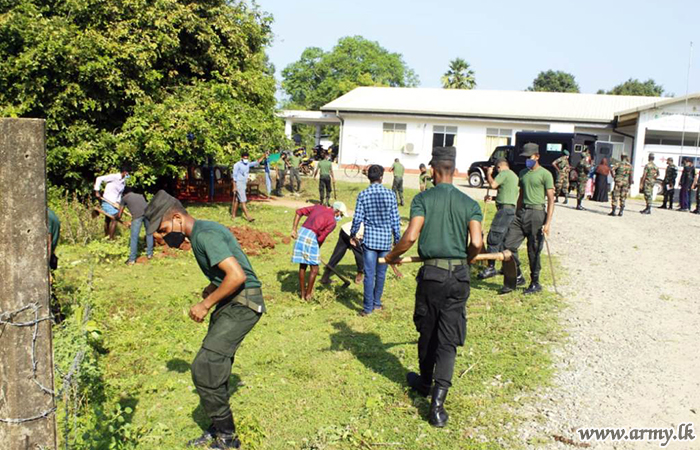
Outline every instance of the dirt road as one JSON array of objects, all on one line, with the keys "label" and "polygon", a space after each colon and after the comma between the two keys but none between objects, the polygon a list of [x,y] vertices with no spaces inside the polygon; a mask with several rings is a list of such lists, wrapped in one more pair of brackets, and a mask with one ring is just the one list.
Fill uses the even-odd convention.
[{"label": "dirt road", "polygon": [[[534,448],[577,448],[569,444],[554,442],[553,435],[559,435],[581,443],[575,429],[582,427],[646,428],[675,427],[684,422],[695,422],[695,435],[700,435],[700,262],[700,215],[654,209],[651,216],[638,214],[643,207],[640,202],[630,201],[624,217],[608,217],[609,205],[586,202],[587,211],[575,211],[572,206],[556,208],[551,248],[560,258],[569,276],[567,285],[562,289],[569,307],[562,313],[562,321],[569,336],[564,345],[556,350],[555,358],[558,370],[553,387],[539,394],[537,403],[526,411],[531,418],[521,430],[523,439]],[[657,442],[608,443],[591,443],[591,448],[659,448]],[[700,448],[700,436],[693,442],[672,441],[666,448]]]}]

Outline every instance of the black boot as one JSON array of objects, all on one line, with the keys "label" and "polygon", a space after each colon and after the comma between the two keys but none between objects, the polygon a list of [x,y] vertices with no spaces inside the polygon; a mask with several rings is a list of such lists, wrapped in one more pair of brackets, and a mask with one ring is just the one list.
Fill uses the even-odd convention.
[{"label": "black boot", "polygon": [[194,439],[187,442],[187,447],[194,447],[205,446],[215,439],[216,430],[213,425],[203,432],[203,434],[198,438]]},{"label": "black boot", "polygon": [[495,263],[493,264],[492,265],[490,260],[488,267],[486,268],[478,274],[478,279],[484,280],[495,276],[499,274],[498,273],[495,268]]},{"label": "black boot", "polygon": [[435,427],[443,427],[447,424],[449,416],[444,407],[445,400],[449,389],[441,388],[437,386],[433,388],[429,415],[428,420],[431,425]]},{"label": "black boot", "polygon": [[624,206],[622,206],[621,205],[620,210],[618,214],[618,217],[622,217],[623,216]]},{"label": "black boot", "polygon": [[584,210],[582,203],[583,199],[582,198],[578,198],[580,199],[577,199],[577,205],[576,209],[579,210]]},{"label": "black boot", "polygon": [[612,209],[611,213],[607,214],[610,216],[616,216],[616,206],[612,206]]},{"label": "black boot", "polygon": [[526,296],[527,295],[538,293],[542,291],[542,287],[539,283],[539,276],[538,274],[536,275],[532,275],[532,278],[530,286],[523,292]]},{"label": "black boot", "polygon": [[564,196],[564,200],[563,204],[568,204],[568,193],[565,193]]},{"label": "black boot", "polygon": [[424,382],[422,376],[414,372],[409,372],[406,376],[407,382],[411,389],[416,392],[423,397],[427,397],[430,393],[431,384]]},{"label": "black boot", "polygon": [[230,414],[228,417],[221,419],[217,419],[213,420],[213,425],[216,430],[216,434],[214,442],[210,445],[210,449],[222,450],[231,449],[240,449],[241,444],[235,431],[235,427],[233,418]]},{"label": "black boot", "polygon": [[647,207],[641,211],[640,210],[640,214],[647,214],[647,212],[649,208]]}]

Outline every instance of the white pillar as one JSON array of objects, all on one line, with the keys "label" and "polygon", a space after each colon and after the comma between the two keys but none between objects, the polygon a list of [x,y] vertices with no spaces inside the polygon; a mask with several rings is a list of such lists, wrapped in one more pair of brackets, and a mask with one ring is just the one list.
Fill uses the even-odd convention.
[{"label": "white pillar", "polygon": [[641,186],[640,183],[643,173],[643,168],[646,163],[645,140],[646,128],[643,124],[643,114],[639,114],[636,134],[633,151],[631,157],[631,162],[633,169],[633,175],[634,183],[631,187],[630,191],[633,196],[639,195]]},{"label": "white pillar", "polygon": [[287,119],[286,121],[285,119],[285,134],[287,138],[291,139],[292,137],[292,127],[293,123],[291,120]]}]

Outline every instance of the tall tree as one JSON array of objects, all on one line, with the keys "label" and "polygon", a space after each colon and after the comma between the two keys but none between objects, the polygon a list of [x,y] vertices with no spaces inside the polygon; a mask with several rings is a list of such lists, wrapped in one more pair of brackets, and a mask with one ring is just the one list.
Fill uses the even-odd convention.
[{"label": "tall tree", "polygon": [[579,93],[580,89],[573,75],[569,73],[561,71],[548,70],[539,73],[537,77],[533,81],[532,86],[527,89],[528,91],[547,92],[562,92]]},{"label": "tall tree", "polygon": [[86,181],[126,160],[140,165],[135,178],[142,184],[154,183],[158,176],[174,176],[182,165],[203,162],[212,157],[226,163],[240,147],[258,148],[284,139],[281,125],[274,116],[275,82],[264,52],[271,38],[271,17],[242,0],[0,0],[0,115],[20,117],[43,117],[47,119],[48,168],[51,182],[86,189]]},{"label": "tall tree", "polygon": [[402,87],[417,86],[418,79],[414,71],[407,66],[400,54],[391,52],[384,48],[377,42],[368,40],[360,36],[341,38],[333,49],[327,52],[317,47],[310,47],[304,50],[299,60],[287,66],[282,72],[282,87],[288,96],[288,106],[303,109],[316,109],[359,86],[381,86]]},{"label": "tall tree", "polygon": [[442,76],[441,81],[444,89],[473,89],[476,85],[475,74],[468,62],[461,58],[456,58],[450,62],[449,68],[446,73]]},{"label": "tall tree", "polygon": [[602,89],[598,91],[599,94],[618,95],[641,96],[661,97],[665,91],[662,85],[656,83],[653,79],[649,79],[643,82],[637,79],[630,78],[626,81],[617,85],[607,92]]}]

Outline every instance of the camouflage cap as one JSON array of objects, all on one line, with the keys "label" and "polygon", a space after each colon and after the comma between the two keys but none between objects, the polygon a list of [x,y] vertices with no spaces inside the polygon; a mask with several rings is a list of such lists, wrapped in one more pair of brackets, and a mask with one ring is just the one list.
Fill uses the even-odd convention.
[{"label": "camouflage cap", "polygon": [[528,143],[523,146],[523,150],[520,154],[520,156],[525,157],[529,157],[539,153],[539,146],[536,144],[532,143]]}]

